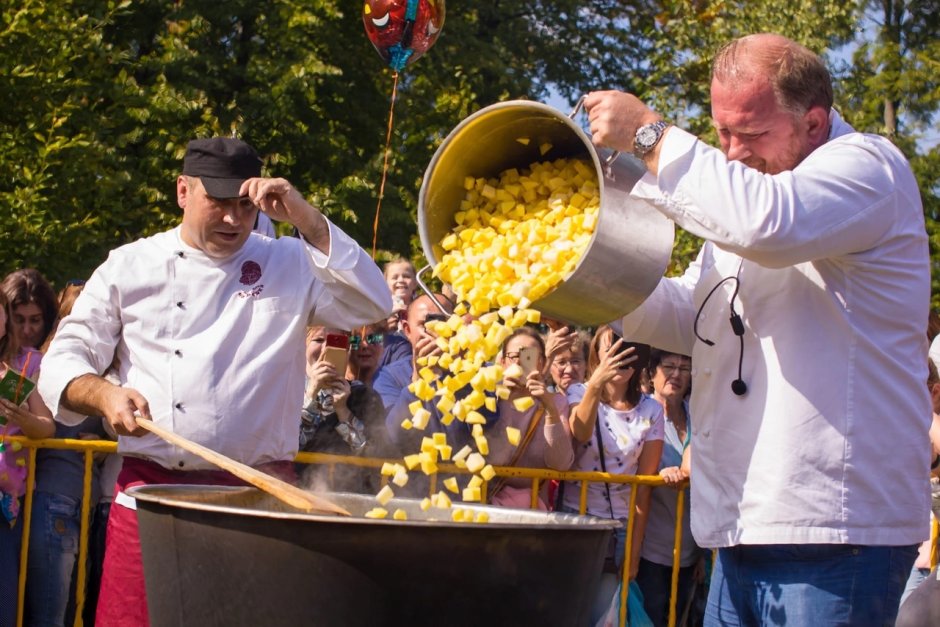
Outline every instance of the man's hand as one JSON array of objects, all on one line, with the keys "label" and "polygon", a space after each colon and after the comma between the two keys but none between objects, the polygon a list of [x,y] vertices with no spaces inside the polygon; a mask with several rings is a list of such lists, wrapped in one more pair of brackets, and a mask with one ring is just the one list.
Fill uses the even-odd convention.
[{"label": "man's hand", "polygon": [[137,416],[152,421],[148,402],[145,397],[136,390],[115,385],[96,375],[87,374],[76,378],[67,385],[62,396],[62,405],[68,409],[86,415],[101,415],[117,435],[134,436],[144,435],[148,432],[136,423]]},{"label": "man's hand", "polygon": [[290,223],[297,228],[306,241],[326,254],[329,254],[329,229],[325,218],[320,211],[308,203],[300,193],[284,178],[252,178],[243,182],[239,195],[245,195],[273,220]]},{"label": "man's hand", "polygon": [[[663,118],[632,94],[616,91],[599,91],[589,93],[584,100],[584,107],[588,114],[593,143],[599,147],[604,147],[632,154],[637,129],[644,125],[656,122]],[[655,174],[657,170],[660,143],[643,158],[649,170]]]},{"label": "man's hand", "polygon": [[113,386],[105,395],[102,414],[117,434],[128,436],[142,436],[148,432],[136,423],[137,416],[147,420],[152,420],[147,400],[135,389]]}]

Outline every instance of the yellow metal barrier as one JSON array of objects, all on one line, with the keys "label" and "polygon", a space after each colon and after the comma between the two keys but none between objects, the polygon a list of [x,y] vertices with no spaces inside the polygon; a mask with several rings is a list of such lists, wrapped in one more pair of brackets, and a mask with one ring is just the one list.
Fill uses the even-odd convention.
[{"label": "yellow metal barrier", "polygon": [[[117,443],[112,441],[61,439],[30,440],[21,436],[7,436],[3,441],[20,443],[29,450],[27,488],[23,511],[24,521],[20,570],[18,584],[18,606],[17,627],[22,627],[31,514],[35,476],[36,450],[42,448],[73,450],[84,454],[84,472],[79,551],[77,569],[75,627],[82,627],[82,611],[85,602],[86,568],[91,507],[90,503],[93,453],[117,453]],[[655,487],[665,485],[660,476],[626,476],[600,472],[561,471],[514,467],[494,467],[497,477],[532,479],[530,508],[536,509],[541,481],[554,480],[581,482],[580,499],[580,513],[585,513],[588,483],[629,483],[634,487],[643,485]],[[383,459],[313,453],[299,453],[295,460],[301,463],[326,465],[328,469],[328,481],[332,482],[337,465],[380,469],[385,462],[401,463],[399,459]],[[682,541],[681,521],[685,506],[684,491],[677,492],[677,512],[670,598],[672,602],[677,596],[680,548]],[[622,579],[628,579],[632,548],[634,517],[630,516],[627,524]],[[936,566],[938,526],[936,519],[932,525],[932,538],[931,567]],[[624,586],[620,601],[620,625],[626,624],[626,611],[629,589]],[[452,464],[441,463],[438,468],[441,473],[469,474],[467,470],[459,468]],[[676,624],[676,603],[670,602],[668,625],[672,627]],[[637,490],[631,490],[630,510],[634,512]],[[436,476],[432,476],[430,492],[436,491]],[[482,498],[486,500],[486,482]]]}]

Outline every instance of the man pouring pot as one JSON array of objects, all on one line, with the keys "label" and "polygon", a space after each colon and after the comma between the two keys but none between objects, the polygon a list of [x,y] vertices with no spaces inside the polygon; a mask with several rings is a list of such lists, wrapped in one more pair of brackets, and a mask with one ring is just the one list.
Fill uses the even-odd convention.
[{"label": "man pouring pot", "polygon": [[779,34],[758,34],[732,41],[715,55],[711,86],[711,110],[721,149],[715,149],[670,124],[631,94],[596,92],[585,99],[595,143],[635,153],[649,169],[631,192],[652,202],[664,215],[707,241],[683,277],[663,279],[643,305],[622,320],[623,336],[693,357],[691,522],[697,544],[718,550],[705,625],[807,624],[892,625],[918,543],[928,537],[929,496],[924,487],[930,463],[927,432],[931,417],[926,368],[930,270],[921,199],[911,168],[899,150],[883,137],[854,132],[833,108],[832,80],[819,56]]}]

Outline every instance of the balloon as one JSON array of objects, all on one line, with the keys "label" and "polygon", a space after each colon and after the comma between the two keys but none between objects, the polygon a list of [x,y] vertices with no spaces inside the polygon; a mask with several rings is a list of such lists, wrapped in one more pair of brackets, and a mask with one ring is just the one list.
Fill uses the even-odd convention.
[{"label": "balloon", "polygon": [[445,14],[444,0],[365,0],[363,11],[363,21],[367,35],[379,54],[393,70],[399,71],[419,58],[434,44],[443,26]]}]

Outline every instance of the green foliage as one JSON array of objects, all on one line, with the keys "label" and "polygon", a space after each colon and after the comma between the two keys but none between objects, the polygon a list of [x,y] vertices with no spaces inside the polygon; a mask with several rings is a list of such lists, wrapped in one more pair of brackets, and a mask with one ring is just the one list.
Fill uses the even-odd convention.
[{"label": "green foliage", "polygon": [[[87,276],[113,247],[178,223],[174,184],[188,139],[232,132],[254,145],[264,157],[266,174],[287,178],[366,248],[371,249],[391,106],[393,78],[363,33],[359,4],[329,0],[48,0],[7,0],[0,11],[0,270],[37,266],[55,282]],[[928,2],[863,3],[869,10],[890,4],[896,27],[872,31],[860,29],[859,6],[838,1],[616,0],[500,0],[496,2],[448,3],[444,30],[434,48],[400,73],[377,241],[379,259],[410,255],[420,267],[422,257],[416,233],[417,199],[424,171],[440,141],[462,120],[485,105],[512,98],[547,99],[552,90],[571,101],[593,89],[626,89],[649,101],[668,118],[713,142],[708,115],[709,64],[714,50],[733,36],[771,29],[820,51],[833,50],[862,33],[854,64],[837,72],[840,104],[851,121],[865,130],[884,131],[884,103],[891,102],[900,115],[895,140],[906,150],[921,181],[934,257],[939,258],[938,153],[921,148],[920,137],[931,130],[937,108],[937,13]],[[682,273],[701,243],[680,231],[669,272]]]}]

